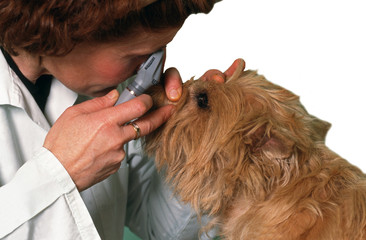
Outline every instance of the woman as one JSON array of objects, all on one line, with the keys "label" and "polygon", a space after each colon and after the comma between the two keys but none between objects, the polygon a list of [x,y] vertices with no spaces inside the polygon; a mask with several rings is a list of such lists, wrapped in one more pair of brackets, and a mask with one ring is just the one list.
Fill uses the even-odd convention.
[{"label": "woman", "polygon": [[[194,239],[198,237],[199,224],[190,208],[172,197],[160,175],[156,172],[153,162],[142,154],[139,141],[132,141],[137,135],[136,128],[124,124],[136,118],[141,137],[151,132],[167,120],[174,110],[173,106],[169,105],[145,115],[152,104],[151,97],[143,95],[121,105],[113,106],[118,97],[117,86],[135,73],[139,66],[152,53],[168,44],[190,14],[200,12],[209,13],[216,0],[125,0],[96,1],[84,0],[46,1],[31,0],[25,1],[1,0],[0,8],[0,66],[0,239],[123,239],[123,225],[127,225],[143,239]],[[181,81],[178,71],[172,67],[164,73],[164,82],[168,98],[174,101],[179,99],[181,92]],[[207,72],[204,78],[222,81],[232,72],[233,66],[225,73],[214,70]],[[89,100],[84,96],[97,97]]]}]

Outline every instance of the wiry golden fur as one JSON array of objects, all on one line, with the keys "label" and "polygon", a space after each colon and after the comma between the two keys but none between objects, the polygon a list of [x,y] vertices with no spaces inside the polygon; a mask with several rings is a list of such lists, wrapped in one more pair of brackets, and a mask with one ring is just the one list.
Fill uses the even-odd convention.
[{"label": "wiry golden fur", "polygon": [[[225,83],[221,84],[211,81],[190,80],[184,84],[183,96],[177,104],[177,110],[165,125],[146,139],[146,151],[155,155],[158,168],[166,170],[167,180],[171,182],[176,193],[180,195],[182,200],[191,204],[199,214],[210,214],[213,218],[213,223],[218,225],[224,239],[253,240],[345,240],[366,239],[366,179],[363,173],[326,147],[324,141],[330,125],[309,114],[300,103],[298,97],[289,91],[271,83],[253,71],[239,71]],[[156,106],[166,104],[162,88],[156,87],[151,91]],[[345,144],[350,144],[349,140],[345,140]]]}]

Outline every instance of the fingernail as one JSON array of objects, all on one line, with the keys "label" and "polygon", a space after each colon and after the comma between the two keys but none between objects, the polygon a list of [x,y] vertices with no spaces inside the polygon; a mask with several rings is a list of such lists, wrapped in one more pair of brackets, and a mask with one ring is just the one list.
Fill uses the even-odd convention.
[{"label": "fingernail", "polygon": [[178,90],[174,89],[170,91],[169,94],[169,98],[171,101],[175,101],[179,100],[180,96],[180,94]]}]

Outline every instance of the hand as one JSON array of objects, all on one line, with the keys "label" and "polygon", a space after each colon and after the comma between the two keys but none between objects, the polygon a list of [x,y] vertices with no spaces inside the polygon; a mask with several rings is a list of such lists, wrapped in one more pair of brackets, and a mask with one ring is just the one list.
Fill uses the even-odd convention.
[{"label": "hand", "polygon": [[244,70],[245,66],[245,62],[244,60],[239,58],[240,59],[236,59],[230,67],[223,73],[219,70],[215,69],[209,70],[205,73],[204,74],[200,79],[206,81],[210,81],[212,80],[221,83],[223,83],[231,77],[232,77],[236,70],[240,71],[241,72]]},{"label": "hand", "polygon": [[[125,155],[122,145],[135,138],[135,131],[132,126],[124,124],[145,114],[152,106],[151,96],[143,95],[122,104],[115,106],[114,105],[118,97],[118,92],[113,90],[105,96],[93,99],[71,107],[66,110],[56,122],[47,135],[43,146],[53,153],[65,168],[76,185],[79,191],[81,191],[103,180],[118,170]],[[154,111],[139,119],[137,123],[141,131],[141,137],[153,131],[169,118],[174,107],[170,104]]]},{"label": "hand", "polygon": [[[165,91],[167,96],[170,101],[174,102],[178,101],[181,96],[182,92],[182,80],[180,74],[176,68],[170,68],[165,71],[163,76],[163,80],[165,85]],[[215,81],[223,83],[233,75],[238,68],[243,71],[245,67],[245,61],[239,58],[235,60],[231,66],[223,73],[219,70],[215,69],[209,70],[199,79],[206,81]]]}]

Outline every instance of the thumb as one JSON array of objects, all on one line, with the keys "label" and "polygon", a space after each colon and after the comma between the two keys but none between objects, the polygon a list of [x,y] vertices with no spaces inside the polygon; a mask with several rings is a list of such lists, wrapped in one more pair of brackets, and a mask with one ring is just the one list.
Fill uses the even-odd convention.
[{"label": "thumb", "polygon": [[84,102],[77,105],[77,106],[79,110],[80,111],[84,113],[89,113],[98,111],[106,108],[111,107],[115,104],[117,100],[119,95],[118,90],[114,89],[104,96],[95,98]]}]

